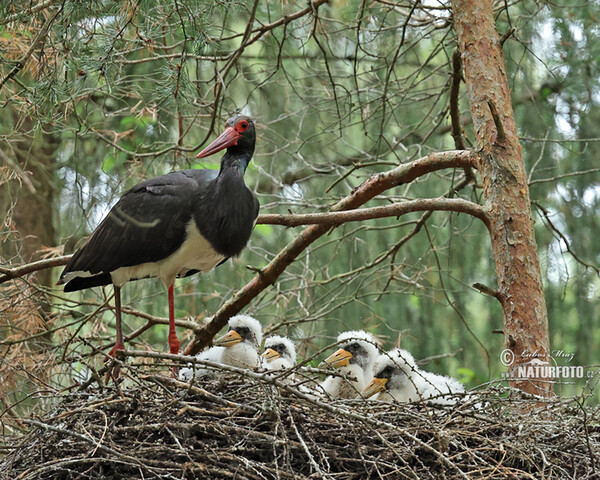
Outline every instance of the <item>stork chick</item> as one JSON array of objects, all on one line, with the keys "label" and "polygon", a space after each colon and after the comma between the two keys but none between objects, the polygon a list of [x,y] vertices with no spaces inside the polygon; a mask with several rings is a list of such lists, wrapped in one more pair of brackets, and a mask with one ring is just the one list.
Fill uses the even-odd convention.
[{"label": "stork chick", "polygon": [[373,368],[373,378],[367,387],[361,392],[364,399],[379,393],[377,399],[385,401],[412,402],[430,399],[435,403],[442,404],[454,403],[451,399],[442,397],[438,398],[431,398],[443,394],[455,393],[464,391],[464,387],[457,380],[447,377],[420,370],[413,357],[408,351],[399,348],[381,355],[377,359]]},{"label": "stork chick", "polygon": [[[258,364],[258,348],[262,340],[262,327],[259,321],[248,315],[240,314],[229,319],[229,329],[227,333],[213,342],[214,346],[196,356],[200,360],[204,360],[240,368],[255,368]],[[195,377],[207,375],[212,371],[201,367],[190,366],[187,368],[182,368],[178,376],[182,380],[188,381]]]},{"label": "stork chick", "polygon": [[263,367],[268,370],[280,370],[292,368],[296,363],[296,353],[294,344],[289,338],[282,336],[275,335],[269,337],[265,340],[262,364]]},{"label": "stork chick", "polygon": [[367,385],[371,379],[372,369],[378,353],[374,338],[368,333],[364,331],[350,331],[339,334],[336,341],[341,342],[339,349],[322,362],[321,366],[333,366],[348,377],[347,379],[339,376],[329,376],[319,385],[326,394],[334,398],[344,399],[355,398]]}]

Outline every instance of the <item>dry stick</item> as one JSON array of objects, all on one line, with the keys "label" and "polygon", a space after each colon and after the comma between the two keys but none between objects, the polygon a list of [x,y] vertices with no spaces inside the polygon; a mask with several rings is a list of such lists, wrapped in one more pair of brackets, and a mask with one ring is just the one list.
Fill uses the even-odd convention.
[{"label": "dry stick", "polygon": [[24,423],[67,436],[71,436],[90,444],[106,453],[131,462],[143,468],[146,468],[152,472],[156,469],[145,464],[136,458],[122,453],[107,446],[101,444],[98,440],[66,429],[54,426],[36,420],[28,419],[24,419]]},{"label": "dry stick", "polygon": [[460,120],[459,97],[460,87],[460,83],[462,79],[462,63],[460,53],[457,47],[453,52],[452,61],[453,69],[451,86],[450,99],[451,132],[455,143],[455,147],[460,150],[465,149],[465,147]]},{"label": "dry stick", "polygon": [[[320,401],[311,395],[300,392],[287,384],[279,381],[272,377],[271,372],[259,373],[250,370],[198,359],[194,356],[142,351],[125,351],[123,355],[134,357],[144,357],[169,360],[177,362],[199,364],[238,374],[251,379],[273,385],[292,394],[302,400],[330,412],[348,417],[360,422],[366,423],[375,428],[384,427],[393,430],[406,437],[422,448],[432,453],[442,463],[456,471],[462,479],[469,480],[464,472],[455,464],[433,447],[399,426],[380,420],[370,418],[355,412]],[[188,386],[189,384],[165,377],[165,380],[174,385]]]},{"label": "dry stick", "polygon": [[[185,349],[185,354],[195,354],[203,348],[225,324],[230,317],[236,314],[261,292],[274,283],[281,274],[306,248],[331,229],[330,224],[308,226],[291,242],[265,267],[248,283],[232,296],[215,314],[212,319],[195,337]],[[330,208],[332,212],[355,209],[381,193],[402,183],[408,183],[419,177],[435,171],[447,168],[465,168],[472,165],[475,154],[469,151],[462,150],[433,153],[398,167],[390,171],[374,175],[364,182],[347,196]]]},{"label": "dry stick", "polygon": [[319,465],[315,460],[308,446],[301,435],[293,420],[293,416],[289,415],[290,424],[293,429],[296,436],[299,442],[307,456],[311,465],[321,478],[333,479],[333,477],[325,472],[322,471]]},{"label": "dry stick", "polygon": [[65,265],[73,255],[64,256],[36,261],[31,263],[12,268],[6,268],[0,267],[0,284],[12,279],[21,277],[28,274],[49,268]]}]

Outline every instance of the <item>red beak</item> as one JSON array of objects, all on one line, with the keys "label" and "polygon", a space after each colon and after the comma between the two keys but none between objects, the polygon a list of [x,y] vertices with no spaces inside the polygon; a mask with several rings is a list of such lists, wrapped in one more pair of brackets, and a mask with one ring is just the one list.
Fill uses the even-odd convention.
[{"label": "red beak", "polygon": [[200,152],[197,156],[197,158],[203,158],[213,154],[231,146],[237,145],[240,135],[233,127],[227,127],[223,133],[208,146]]}]

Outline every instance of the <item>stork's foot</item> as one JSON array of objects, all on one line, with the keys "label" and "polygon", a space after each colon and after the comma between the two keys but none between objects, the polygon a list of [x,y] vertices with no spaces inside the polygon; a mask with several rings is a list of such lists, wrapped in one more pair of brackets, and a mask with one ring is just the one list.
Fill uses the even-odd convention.
[{"label": "stork's foot", "polygon": [[[177,337],[176,334],[169,334],[169,343],[170,353],[175,355],[179,353],[180,346],[180,342]],[[172,366],[172,374],[174,378],[178,378],[178,367],[174,366],[173,368]]]},{"label": "stork's foot", "polygon": [[[178,354],[179,350],[179,341],[178,341],[176,346],[172,345],[170,347],[170,353],[173,354]],[[172,369],[172,376],[177,379],[178,377],[179,368],[177,366],[173,366]]]},{"label": "stork's foot", "polygon": [[125,357],[122,354],[125,350],[123,343],[117,342],[108,354],[105,360],[105,364],[107,369],[105,377],[105,382],[107,385],[111,378],[115,384],[118,382],[121,367],[119,362],[116,361],[116,359],[121,360]]}]

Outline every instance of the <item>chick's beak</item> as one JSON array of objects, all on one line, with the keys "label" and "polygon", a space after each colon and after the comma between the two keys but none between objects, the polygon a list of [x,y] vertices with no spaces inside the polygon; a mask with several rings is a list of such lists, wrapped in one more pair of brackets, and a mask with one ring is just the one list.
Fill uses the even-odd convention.
[{"label": "chick's beak", "polygon": [[334,353],[325,359],[320,365],[324,365],[332,366],[336,368],[349,365],[349,361],[353,356],[351,353],[342,348],[340,348]]},{"label": "chick's beak", "polygon": [[267,348],[263,353],[262,355],[266,360],[270,362],[277,358],[281,356],[278,352],[271,348]]},{"label": "chick's beak", "polygon": [[240,135],[233,127],[227,127],[223,133],[208,146],[204,149],[198,154],[197,153],[197,158],[202,158],[211,155],[231,146],[237,145]]},{"label": "chick's beak", "polygon": [[385,386],[388,381],[388,378],[374,378],[365,389],[361,392],[361,396],[366,399],[372,396],[385,390],[386,388]]},{"label": "chick's beak", "polygon": [[214,341],[213,344],[216,346],[230,347],[242,341],[243,340],[240,334],[234,330],[230,330],[223,336]]}]

